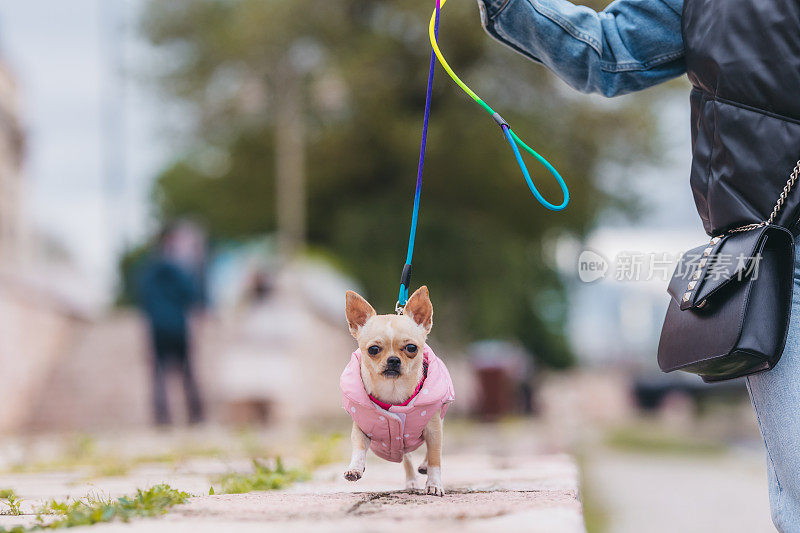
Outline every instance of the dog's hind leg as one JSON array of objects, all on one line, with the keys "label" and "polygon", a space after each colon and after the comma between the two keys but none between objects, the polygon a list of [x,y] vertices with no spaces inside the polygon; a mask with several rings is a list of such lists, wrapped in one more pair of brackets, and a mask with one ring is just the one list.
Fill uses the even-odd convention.
[{"label": "dog's hind leg", "polygon": [[422,488],[418,482],[415,474],[413,465],[410,459],[409,454],[404,454],[402,462],[404,468],[406,481],[405,482],[405,488],[409,490],[416,490]]},{"label": "dog's hind leg", "polygon": [[418,468],[418,472],[423,475],[427,474],[427,469],[428,467],[427,456],[421,463]]}]

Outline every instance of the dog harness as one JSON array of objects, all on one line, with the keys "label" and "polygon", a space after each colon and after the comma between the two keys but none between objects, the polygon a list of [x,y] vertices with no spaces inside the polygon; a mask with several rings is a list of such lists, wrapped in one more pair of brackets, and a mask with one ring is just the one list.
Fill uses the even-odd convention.
[{"label": "dog harness", "polygon": [[426,343],[423,350],[423,362],[427,367],[427,372],[414,395],[403,405],[378,404],[371,399],[364,386],[360,371],[361,367],[361,350],[354,351],[340,378],[340,386],[342,393],[343,407],[362,431],[371,439],[370,447],[375,454],[384,459],[394,462],[401,462],[404,454],[414,451],[424,442],[423,431],[432,416],[439,412],[444,416],[450,403],[454,401],[454,388],[449,372],[444,364]]}]

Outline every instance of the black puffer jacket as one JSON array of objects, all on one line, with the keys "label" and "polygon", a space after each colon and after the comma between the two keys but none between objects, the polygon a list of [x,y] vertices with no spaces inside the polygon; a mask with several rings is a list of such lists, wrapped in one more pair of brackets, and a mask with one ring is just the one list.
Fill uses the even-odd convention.
[{"label": "black puffer jacket", "polygon": [[[698,211],[709,234],[718,234],[731,228],[767,218],[800,155],[800,0],[685,0],[683,22],[687,72],[694,87],[691,94],[693,159],[691,171],[691,184]],[[800,190],[793,190],[776,223],[793,227],[798,233],[797,220],[800,215]]]}]

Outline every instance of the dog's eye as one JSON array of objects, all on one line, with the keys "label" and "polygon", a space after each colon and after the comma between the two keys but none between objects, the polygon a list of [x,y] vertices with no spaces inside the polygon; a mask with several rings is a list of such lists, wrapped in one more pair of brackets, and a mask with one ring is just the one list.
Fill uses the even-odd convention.
[{"label": "dog's eye", "polygon": [[409,353],[416,353],[418,349],[416,345],[412,344],[408,344],[407,346],[406,344],[405,350]]},{"label": "dog's eye", "polygon": [[373,345],[368,348],[368,351],[369,355],[374,356],[378,354],[381,350],[380,346],[374,345]]}]

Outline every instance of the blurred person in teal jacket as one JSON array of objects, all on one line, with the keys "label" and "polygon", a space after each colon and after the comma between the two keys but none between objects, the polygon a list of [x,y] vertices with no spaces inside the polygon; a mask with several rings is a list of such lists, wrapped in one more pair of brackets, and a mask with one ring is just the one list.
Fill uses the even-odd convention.
[{"label": "blurred person in teal jacket", "polygon": [[152,396],[155,420],[160,426],[171,422],[167,400],[166,389],[167,373],[174,368],[181,373],[191,423],[202,422],[203,410],[199,391],[192,367],[191,340],[189,319],[192,311],[202,305],[203,300],[200,277],[187,259],[193,236],[177,226],[165,228],[160,235],[157,250],[146,262],[139,274],[138,282],[139,304],[149,323],[152,348],[153,389]]}]

